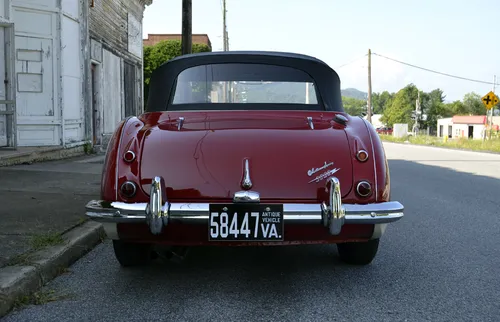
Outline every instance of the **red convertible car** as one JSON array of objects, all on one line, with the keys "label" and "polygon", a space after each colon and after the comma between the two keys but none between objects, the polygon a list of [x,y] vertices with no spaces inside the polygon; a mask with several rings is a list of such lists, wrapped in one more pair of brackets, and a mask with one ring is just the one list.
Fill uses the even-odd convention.
[{"label": "red convertible car", "polygon": [[313,57],[291,53],[230,51],[186,55],[175,58],[157,68],[152,75],[146,112],[140,116],[127,118],[120,123],[108,145],[102,176],[100,200],[92,200],[86,206],[86,216],[101,223],[113,244],[116,258],[123,267],[147,263],[153,257],[155,245],[183,248],[200,245],[235,246],[258,246],[312,244],[336,244],[340,259],[347,263],[365,265],[373,261],[387,224],[403,218],[404,206],[396,201],[391,201],[389,169],[383,146],[373,126],[361,117],[350,116],[343,110],[339,75],[325,63]]}]

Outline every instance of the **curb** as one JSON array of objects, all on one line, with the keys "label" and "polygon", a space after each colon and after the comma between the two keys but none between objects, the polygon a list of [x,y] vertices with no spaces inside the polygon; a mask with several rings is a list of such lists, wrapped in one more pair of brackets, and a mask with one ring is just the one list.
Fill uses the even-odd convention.
[{"label": "curb", "polygon": [[87,153],[83,145],[78,146],[66,148],[62,147],[54,147],[38,149],[31,151],[22,152],[18,151],[8,151],[11,152],[5,155],[0,155],[0,167],[4,167],[26,163],[31,163],[48,161],[61,160],[83,155]]},{"label": "curb", "polygon": [[83,224],[72,229],[62,235],[65,243],[61,245],[51,246],[36,252],[29,256],[30,260],[29,264],[25,266],[18,265],[5,267],[0,269],[0,318],[9,313],[14,306],[17,300],[23,297],[28,296],[37,291],[47,283],[59,275],[62,269],[68,267],[79,259],[91,250],[101,242],[105,235],[104,229],[101,224],[92,221],[88,221]]}]

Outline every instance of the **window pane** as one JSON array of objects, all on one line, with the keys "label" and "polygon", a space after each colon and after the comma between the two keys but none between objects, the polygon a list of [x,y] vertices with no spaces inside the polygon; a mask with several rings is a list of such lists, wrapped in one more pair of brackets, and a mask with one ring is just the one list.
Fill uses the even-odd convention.
[{"label": "window pane", "polygon": [[179,74],[172,104],[219,103],[286,104],[318,104],[317,95],[313,81],[309,75],[300,70],[288,67],[258,64],[218,64],[199,66],[187,69]]}]

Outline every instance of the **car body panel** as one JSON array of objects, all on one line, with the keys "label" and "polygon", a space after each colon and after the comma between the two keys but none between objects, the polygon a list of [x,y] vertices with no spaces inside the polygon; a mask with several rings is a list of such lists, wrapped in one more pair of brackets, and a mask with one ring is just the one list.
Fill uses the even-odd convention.
[{"label": "car body panel", "polygon": [[[237,192],[249,190],[257,192],[262,203],[325,205],[332,208],[332,186],[327,185],[333,177],[340,182],[341,203],[353,206],[390,202],[390,182],[389,169],[383,146],[375,128],[363,118],[349,115],[343,111],[338,74],[320,60],[301,55],[258,52],[235,52],[233,53],[188,55],[174,59],[158,68],[153,74],[146,113],[124,119],[118,126],[108,145],[101,181],[101,200],[131,204],[151,204],[150,189],[155,178],[161,178],[161,200],[171,203],[232,203]],[[278,104],[171,104],[177,77],[182,71],[206,64],[225,63],[265,64],[295,68],[304,72],[313,80],[318,102],[310,105]],[[208,223],[189,225],[172,222],[159,234],[148,233],[148,223],[117,223],[111,232],[114,238],[139,242],[187,245],[284,245],[306,243],[329,243],[358,242],[380,237],[386,224],[366,223],[344,225],[333,236],[324,225],[284,225],[285,237],[282,241],[264,242],[237,241],[229,242],[208,241]],[[138,186],[134,197],[124,197],[119,188],[128,180]],[[357,191],[359,181],[368,181],[373,192],[363,198]],[[243,184],[246,160],[252,185],[246,188]],[[360,161],[356,155],[362,151],[368,155],[367,160]],[[127,152],[133,153],[134,159],[127,161],[123,158]]]}]

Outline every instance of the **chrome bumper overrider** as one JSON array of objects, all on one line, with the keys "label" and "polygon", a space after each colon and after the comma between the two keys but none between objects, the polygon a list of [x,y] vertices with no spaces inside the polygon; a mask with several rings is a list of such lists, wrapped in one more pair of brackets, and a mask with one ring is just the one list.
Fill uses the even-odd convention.
[{"label": "chrome bumper overrider", "polygon": [[[209,203],[171,203],[162,199],[161,177],[155,177],[152,182],[149,203],[135,203],[111,202],[100,200],[91,200],[86,206],[86,216],[95,221],[117,223],[136,223],[147,222],[152,234],[160,234],[165,226],[171,221],[177,221],[187,223],[208,223],[209,215]],[[283,204],[284,224],[322,224],[329,229],[331,235],[339,235],[343,224],[385,224],[400,220],[404,215],[404,206],[396,201],[368,204],[342,204],[341,200],[339,179],[332,177],[326,182],[330,192],[329,203],[313,204],[287,203]],[[240,199],[234,198],[232,202],[259,202],[258,193],[252,192],[249,198],[249,192],[240,192]]]}]

